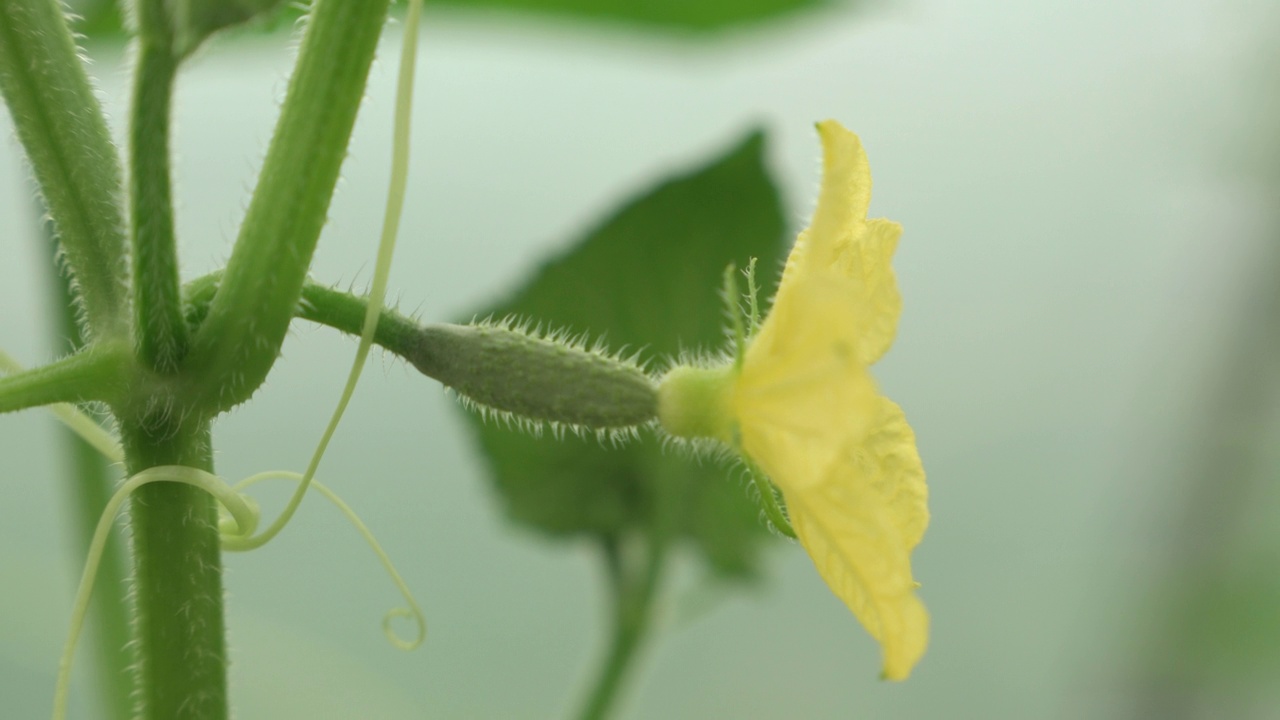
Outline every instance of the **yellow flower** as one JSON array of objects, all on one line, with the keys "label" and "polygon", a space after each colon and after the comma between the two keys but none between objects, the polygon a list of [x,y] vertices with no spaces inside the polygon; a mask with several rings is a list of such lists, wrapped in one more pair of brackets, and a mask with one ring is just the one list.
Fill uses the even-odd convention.
[{"label": "yellow flower", "polygon": [[909,554],[920,541],[928,522],[927,491],[913,433],[899,407],[879,394],[867,370],[891,346],[902,304],[890,264],[902,228],[896,222],[866,218],[871,186],[869,166],[858,137],[832,120],[817,125],[824,149],[824,172],[820,196],[810,227],[799,236],[789,257],[771,310],[738,359],[720,368],[677,366],[664,377],[659,392],[659,416],[664,428],[675,436],[714,438],[735,447],[766,474],[783,494],[791,524],[822,577],[883,648],[885,679],[906,679],[927,645],[928,615],[916,594]]}]

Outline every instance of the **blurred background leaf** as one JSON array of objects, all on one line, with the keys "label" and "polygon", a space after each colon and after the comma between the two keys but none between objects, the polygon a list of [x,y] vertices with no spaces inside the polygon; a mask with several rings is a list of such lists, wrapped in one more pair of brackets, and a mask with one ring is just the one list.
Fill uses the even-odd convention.
[{"label": "blurred background leaf", "polygon": [[1280,558],[1267,553],[1227,574],[1217,583],[1187,589],[1180,610],[1182,625],[1182,652],[1193,661],[1206,680],[1234,684],[1270,684],[1280,673],[1280,572]]},{"label": "blurred background leaf", "polygon": [[1226,717],[1271,720],[1280,706],[1280,584],[1280,443],[1280,277],[1280,142],[1275,130],[1280,122],[1280,87],[1273,72],[1278,56],[1272,48],[1257,63],[1257,88],[1248,100],[1247,132],[1227,141],[1239,160],[1240,188],[1257,197],[1265,210],[1250,231],[1256,248],[1240,273],[1237,302],[1221,323],[1226,330],[1194,420],[1188,424],[1179,480],[1188,488],[1184,504],[1164,543],[1163,578],[1150,589],[1153,624],[1139,640],[1133,663],[1133,717],[1192,720]]},{"label": "blurred background leaf", "polygon": [[775,19],[802,10],[830,4],[832,0],[433,0],[434,4],[479,9],[506,9],[529,13],[543,13],[567,18],[601,20],[648,26],[655,28],[700,31],[717,30],[732,26]]},{"label": "blurred background leaf", "polygon": [[[833,0],[428,0],[428,5],[483,11],[512,11],[527,15],[545,15],[573,20],[601,21],[667,31],[706,32],[777,19],[802,11],[833,4]],[[76,26],[79,32],[93,39],[124,39],[126,35],[119,0],[69,0],[70,10],[83,19]],[[259,27],[270,31],[290,26],[293,19],[301,15],[299,4],[286,2],[285,7],[260,23]],[[232,12],[245,3],[241,0],[223,0]]]},{"label": "blurred background leaf", "polygon": [[[499,317],[513,315],[607,340],[610,349],[641,349],[643,357],[658,364],[684,350],[718,350],[724,342],[722,303],[718,293],[724,269],[731,261],[741,267],[756,256],[765,276],[780,265],[784,225],[780,200],[763,162],[764,137],[756,132],[702,169],[664,183],[632,201],[560,257],[544,265],[513,297],[479,313]],[[524,525],[558,537],[584,535],[616,539],[651,526],[659,514],[672,519],[674,536],[688,538],[718,575],[744,577],[755,574],[759,542],[769,536],[744,485],[720,463],[687,459],[649,439],[609,448],[593,439],[568,438],[559,442],[531,437],[470,415],[509,517]],[[658,488],[673,488],[669,496]]]},{"label": "blurred background leaf", "polygon": [[71,14],[77,18],[73,26],[77,32],[91,39],[123,40],[127,37],[124,27],[124,17],[121,6],[123,3],[116,0],[70,0],[65,4]]}]

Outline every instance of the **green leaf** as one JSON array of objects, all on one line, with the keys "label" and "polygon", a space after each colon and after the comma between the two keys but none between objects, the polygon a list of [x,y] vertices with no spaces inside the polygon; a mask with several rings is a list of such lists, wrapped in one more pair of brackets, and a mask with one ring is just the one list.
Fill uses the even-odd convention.
[{"label": "green leaf", "polygon": [[[838,0],[427,0],[429,6],[444,6],[485,11],[501,10],[533,15],[548,15],[567,19],[610,22],[659,30],[705,32],[779,19],[791,14],[835,4]],[[117,0],[71,0],[69,4],[73,12],[84,19],[76,25],[77,31],[91,38],[122,40],[127,38]],[[206,14],[217,6],[225,6],[224,15],[234,15],[243,11],[244,7],[260,5],[259,0],[196,0],[193,4]],[[293,2],[287,9],[259,27],[264,30],[287,29],[300,14]]]},{"label": "green leaf", "polygon": [[774,19],[799,11],[832,4],[832,0],[435,0],[435,4],[471,8],[493,8],[531,13],[541,13],[577,19],[610,21],[662,29],[693,31],[708,31]]},{"label": "green leaf", "polygon": [[[778,195],[763,164],[763,136],[757,132],[702,169],[667,182],[635,199],[562,255],[544,265],[511,299],[481,312],[499,317],[514,314],[554,327],[605,338],[611,348],[638,348],[661,369],[662,361],[684,350],[720,350],[724,344],[722,302],[718,295],[724,268],[731,262],[742,268],[754,256],[762,268],[781,268],[785,224]],[[693,460],[677,449],[664,450],[650,434],[621,448],[604,447],[594,439],[533,437],[475,418],[474,424],[507,513],[515,521],[552,535],[620,536],[650,526],[661,514],[678,534],[692,542],[718,574],[749,577],[756,570],[758,543],[768,535],[740,472],[709,459]]]}]

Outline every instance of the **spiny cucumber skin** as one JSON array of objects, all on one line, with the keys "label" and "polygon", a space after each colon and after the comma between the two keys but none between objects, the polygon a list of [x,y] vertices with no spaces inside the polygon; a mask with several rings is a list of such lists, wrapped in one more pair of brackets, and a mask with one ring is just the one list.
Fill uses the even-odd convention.
[{"label": "spiny cucumber skin", "polygon": [[653,380],[635,363],[557,339],[538,337],[520,329],[502,325],[439,325],[424,326],[416,351],[409,358],[418,370],[480,405],[527,420],[548,422],[589,429],[607,429],[633,427],[654,421],[657,411],[657,388]]}]

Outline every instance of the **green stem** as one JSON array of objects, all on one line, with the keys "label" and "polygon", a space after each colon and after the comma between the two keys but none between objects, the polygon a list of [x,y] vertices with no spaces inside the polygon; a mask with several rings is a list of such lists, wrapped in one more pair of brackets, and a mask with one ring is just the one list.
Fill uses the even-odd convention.
[{"label": "green stem", "polygon": [[129,139],[131,223],[131,234],[134,286],[133,298],[136,327],[136,352],[142,366],[164,373],[175,372],[187,350],[187,328],[182,314],[174,224],[169,159],[169,135],[172,94],[178,64],[167,39],[167,23],[158,2],[138,3],[141,26]]},{"label": "green stem", "polygon": [[607,654],[578,717],[582,720],[603,720],[611,713],[650,628],[654,604],[662,579],[671,539],[686,520],[682,518],[688,506],[687,498],[688,486],[681,482],[678,475],[664,471],[662,460],[656,465],[648,468],[650,476],[657,480],[652,487],[654,512],[647,527],[642,557],[628,556],[619,536],[606,536],[601,538],[606,564],[614,593],[613,632]]},{"label": "green stem", "polygon": [[[296,308],[297,317],[331,327],[345,333],[356,336],[361,334],[368,303],[366,298],[307,281],[303,286],[299,302]],[[383,309],[374,336],[374,343],[393,353],[411,361],[413,355],[421,344],[422,326],[417,322],[390,309]],[[222,276],[222,272],[215,272],[192,281],[185,286],[187,323],[193,327],[198,327],[203,323]]]},{"label": "green stem", "polygon": [[[139,488],[131,500],[130,523],[135,563],[134,588],[139,696],[143,719],[225,720],[228,710],[221,554],[215,501],[206,491],[179,483],[152,483]],[[122,436],[130,476],[158,465],[183,465],[213,472],[208,424],[195,427],[169,426],[157,421],[158,427],[144,428],[145,423],[122,425]]]},{"label": "green stem", "polygon": [[[298,317],[337,329],[351,335],[360,336],[368,302],[367,298],[346,293],[331,288],[308,282],[303,288]],[[380,315],[374,338],[374,343],[408,360],[421,344],[422,325],[390,309],[384,309]]]},{"label": "green stem", "polygon": [[261,174],[224,276],[203,323],[193,338],[188,364],[197,401],[211,415],[248,399],[266,377],[277,356],[298,301],[339,173],[390,0],[317,0],[308,20],[297,63]]},{"label": "green stem", "polygon": [[99,102],[94,94],[59,3],[51,0],[0,0],[0,87],[58,233],[68,269],[74,277],[89,328],[94,338],[123,337],[127,333],[126,256],[121,198],[121,169]]},{"label": "green stem", "polygon": [[638,577],[631,577],[616,545],[605,544],[606,561],[610,569],[614,588],[614,611],[612,636],[607,654],[581,712],[578,716],[582,720],[602,720],[609,716],[646,636],[652,616],[653,604],[661,578],[666,556],[665,532],[658,522],[651,530],[644,563]]},{"label": "green stem", "polygon": [[22,371],[9,356],[0,353],[0,372],[11,373],[0,377],[0,413],[9,412],[63,402],[71,403],[116,400],[121,389],[121,379],[128,362],[128,353],[116,345],[95,345],[89,349],[63,358],[41,367]]},{"label": "green stem", "polygon": [[[141,714],[150,720],[173,718],[222,720],[229,715],[220,540],[216,503],[206,491],[181,483],[151,483],[138,488],[131,499],[137,672]],[[173,45],[168,3],[164,0],[140,0],[136,4],[139,42],[129,141],[136,356],[142,372],[176,373],[187,351],[188,333],[182,310],[174,228],[169,160],[169,130],[173,88],[178,62]],[[155,466],[180,465],[212,472],[211,438],[207,420],[189,413],[190,406],[157,386],[115,405],[130,476]]]},{"label": "green stem", "polygon": [[[109,544],[102,558],[99,573],[100,583],[92,598],[94,636],[93,649],[98,680],[99,703],[105,717],[111,720],[127,720],[132,717],[132,670],[134,657],[130,640],[129,614],[125,583],[127,559],[123,550],[123,537],[117,527],[112,534],[116,541]],[[112,493],[115,474],[99,450],[65,426],[60,433],[69,465],[65,473],[72,528],[76,540],[77,562],[83,558],[100,517]],[[72,353],[81,350],[85,342],[77,320],[69,278],[55,270],[51,223],[41,222],[46,247],[51,249],[48,267],[52,282],[53,299],[58,318],[58,335],[62,340],[61,352]]]}]

